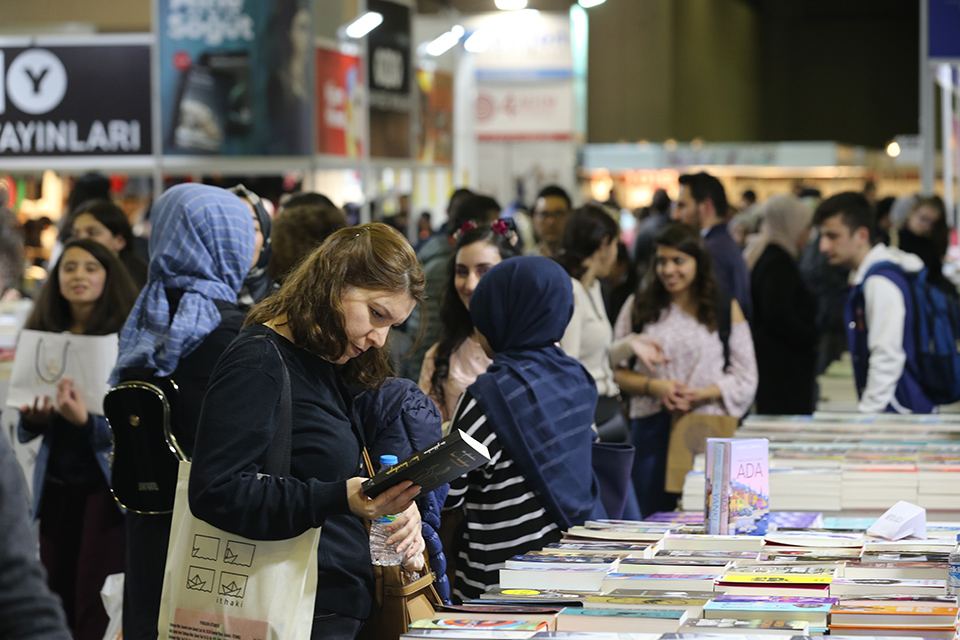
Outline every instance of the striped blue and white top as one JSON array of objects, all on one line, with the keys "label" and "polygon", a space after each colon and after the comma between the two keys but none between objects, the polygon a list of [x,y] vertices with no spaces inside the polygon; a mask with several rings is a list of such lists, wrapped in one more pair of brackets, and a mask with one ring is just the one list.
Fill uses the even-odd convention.
[{"label": "striped blue and white top", "polygon": [[490,462],[451,482],[445,510],[464,509],[466,527],[457,556],[454,594],[464,600],[478,598],[485,590],[499,585],[499,571],[512,556],[538,549],[561,538],[560,528],[549,516],[525,480],[522,471],[501,445],[482,410],[467,390],[461,397],[454,414],[452,428],[462,430],[488,447],[491,458]]}]

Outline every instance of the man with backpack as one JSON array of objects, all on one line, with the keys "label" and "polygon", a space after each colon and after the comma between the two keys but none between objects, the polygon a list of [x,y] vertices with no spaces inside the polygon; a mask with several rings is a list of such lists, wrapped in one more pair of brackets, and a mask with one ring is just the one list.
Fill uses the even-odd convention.
[{"label": "man with backpack", "polygon": [[822,202],[815,212],[814,222],[820,229],[820,250],[833,265],[851,268],[851,291],[845,307],[845,321],[859,399],[858,411],[868,413],[894,412],[899,413],[932,413],[937,407],[926,386],[920,360],[917,329],[927,321],[920,314],[917,302],[918,282],[921,290],[926,286],[923,260],[914,255],[878,243],[874,212],[862,194],[845,191]]}]

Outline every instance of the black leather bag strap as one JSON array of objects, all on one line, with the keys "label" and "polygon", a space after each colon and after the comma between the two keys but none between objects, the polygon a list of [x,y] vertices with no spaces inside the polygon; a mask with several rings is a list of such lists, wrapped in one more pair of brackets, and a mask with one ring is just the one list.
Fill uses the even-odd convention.
[{"label": "black leather bag strap", "polygon": [[268,450],[265,468],[265,474],[283,476],[289,475],[292,446],[292,410],[291,387],[289,372],[284,358],[279,348],[273,341],[266,339],[276,352],[281,364],[282,376],[282,384],[280,400],[280,417],[278,429]]}]

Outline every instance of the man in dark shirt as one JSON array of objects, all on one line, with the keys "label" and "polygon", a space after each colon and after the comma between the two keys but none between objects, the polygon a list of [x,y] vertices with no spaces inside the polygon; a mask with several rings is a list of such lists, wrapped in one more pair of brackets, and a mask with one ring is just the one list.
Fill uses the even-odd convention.
[{"label": "man in dark shirt", "polygon": [[750,289],[750,277],[739,246],[727,230],[728,204],[724,188],[717,178],[704,172],[696,174],[686,174],[679,178],[680,188],[673,219],[698,229],[706,242],[713,260],[713,272],[719,284],[729,295],[737,300],[747,319],[752,318],[752,303]]}]

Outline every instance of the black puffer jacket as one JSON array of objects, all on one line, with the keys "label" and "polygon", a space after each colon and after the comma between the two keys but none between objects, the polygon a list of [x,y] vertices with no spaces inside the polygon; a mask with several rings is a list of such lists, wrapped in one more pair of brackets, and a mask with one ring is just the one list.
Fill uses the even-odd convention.
[{"label": "black puffer jacket", "polygon": [[[380,389],[363,391],[355,398],[355,405],[372,461],[376,464],[381,454],[394,454],[401,460],[439,440],[441,436],[441,418],[434,404],[411,380],[396,378],[387,381]],[[416,499],[422,520],[422,533],[430,559],[431,570],[436,576],[436,588],[443,601],[449,603],[450,589],[446,574],[446,562],[439,535],[441,509],[449,488],[445,485]]]}]

